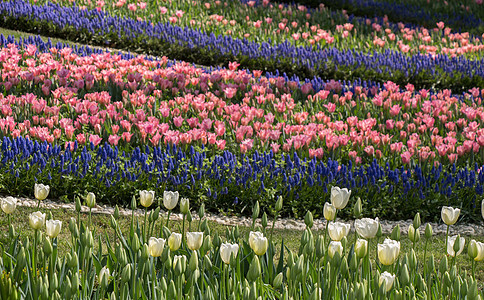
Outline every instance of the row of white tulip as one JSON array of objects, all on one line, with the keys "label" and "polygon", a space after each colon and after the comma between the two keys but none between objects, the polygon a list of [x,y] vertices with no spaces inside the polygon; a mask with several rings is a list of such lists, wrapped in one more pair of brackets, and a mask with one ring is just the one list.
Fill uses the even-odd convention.
[{"label": "row of white tulip", "polygon": [[[238,227],[227,228],[223,241],[217,232],[213,235],[204,214],[204,205],[198,212],[200,221],[195,232],[188,198],[179,199],[178,192],[164,191],[162,204],[169,212],[165,223],[160,216],[160,206],[147,212],[156,200],[154,191],[139,191],[139,197],[133,197],[132,208],[136,207],[138,201],[145,209],[144,222],[140,223],[133,214],[127,234],[118,226],[119,210],[111,217],[112,235],[93,231],[91,217],[86,225],[80,218],[81,204],[77,197],[76,202],[78,217],[69,221],[68,251],[61,258],[58,253],[58,237],[62,230],[62,222],[52,218],[52,213],[33,212],[29,217],[29,223],[34,232],[32,245],[27,237],[18,236],[11,224],[9,230],[9,244],[5,248],[0,261],[0,298],[7,294],[10,299],[265,299],[439,299],[482,299],[474,275],[474,262],[484,260],[484,244],[473,240],[468,245],[468,255],[472,262],[472,275],[460,272],[454,258],[463,252],[466,240],[458,235],[446,238],[447,252],[452,261],[444,257],[437,268],[434,256],[426,257],[427,244],[433,233],[430,224],[425,225],[425,252],[423,260],[418,260],[415,250],[420,240],[420,215],[416,215],[408,230],[408,237],[413,244],[409,252],[401,254],[400,229],[397,225],[390,236],[380,243],[382,235],[379,219],[361,218],[362,204],[358,198],[353,208],[355,235],[354,243],[348,242],[351,224],[336,221],[337,212],[347,207],[352,192],[333,186],[330,201],[324,204],[323,215],[327,221],[326,231],[320,234],[312,231],[313,217],[309,211],[305,217],[306,230],[302,234],[298,252],[289,250],[284,243],[276,244],[273,239],[273,227],[269,232],[266,212],[262,217],[262,227],[256,228],[255,221],[261,214],[257,201],[253,208],[253,225],[245,237],[241,236]],[[184,221],[180,232],[171,232],[168,216],[178,204]],[[457,208],[442,207],[442,219],[448,227],[456,223],[460,212]],[[6,197],[0,204],[3,212],[9,216],[16,211],[16,198]],[[39,203],[49,195],[49,187],[35,184],[34,194]],[[85,198],[86,205],[91,209],[96,206],[95,193],[89,193]],[[283,204],[280,197],[273,205],[274,223]],[[375,260],[370,259],[371,243],[375,244]],[[185,231],[185,220],[189,222]]]}]

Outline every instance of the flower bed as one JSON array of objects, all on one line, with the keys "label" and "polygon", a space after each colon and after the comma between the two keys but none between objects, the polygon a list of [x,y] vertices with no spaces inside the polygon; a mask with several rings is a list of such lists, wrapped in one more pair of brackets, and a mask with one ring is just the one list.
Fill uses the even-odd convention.
[{"label": "flower bed", "polygon": [[30,30],[41,28],[43,32],[51,35],[72,36],[79,40],[105,45],[106,40],[121,48],[140,49],[157,54],[162,53],[174,58],[187,60],[209,65],[226,64],[230,61],[236,59],[246,68],[285,72],[290,75],[295,74],[305,78],[312,77],[316,75],[324,78],[345,79],[352,80],[356,78],[384,82],[390,79],[395,82],[404,85],[410,81],[418,88],[425,87],[443,87],[461,91],[477,86],[483,86],[483,76],[482,59],[473,60],[465,58],[442,55],[435,57],[424,54],[414,54],[410,55],[396,51],[386,50],[381,53],[370,53],[334,48],[315,48],[308,46],[296,46],[288,42],[271,45],[265,42],[260,43],[247,40],[236,39],[229,36],[221,35],[207,34],[195,29],[183,28],[169,24],[138,21],[123,17],[114,17],[96,10],[82,10],[77,7],[64,7],[57,5],[34,6],[22,1],[1,2],[0,10],[6,16],[3,20],[4,25]]},{"label": "flower bed", "polygon": [[[315,92],[310,82],[302,85],[281,77],[265,78],[256,71],[237,70],[237,63],[230,64],[231,69],[205,70],[183,63],[167,66],[167,59],[152,61],[139,57],[128,59],[107,53],[82,56],[73,53],[71,48],[55,49],[40,54],[32,44],[21,48],[11,44],[0,50],[4,77],[0,97],[0,130],[5,138],[2,144],[3,167],[10,174],[5,178],[18,182],[9,192],[23,192],[29,181],[47,180],[60,183],[56,196],[70,189],[69,197],[88,187],[95,187],[101,199],[117,199],[126,203],[132,190],[142,189],[148,180],[161,190],[168,186],[201,200],[214,209],[251,205],[255,194],[260,195],[263,207],[270,207],[275,195],[287,196],[292,208],[284,213],[298,215],[307,210],[320,211],[319,195],[328,193],[328,185],[339,184],[353,188],[356,194],[366,199],[374,214],[391,218],[399,218],[417,210],[429,215],[434,213],[433,201],[456,203],[465,198],[464,214],[473,220],[477,215],[476,196],[482,194],[481,166],[483,162],[482,91],[475,88],[458,99],[447,90],[432,95],[425,90],[415,91],[410,84],[403,91],[389,81],[382,90],[374,89],[375,97],[362,87],[353,87],[355,92],[340,92],[341,84],[337,82],[326,83],[326,89]],[[407,202],[393,200],[406,198]]]}]

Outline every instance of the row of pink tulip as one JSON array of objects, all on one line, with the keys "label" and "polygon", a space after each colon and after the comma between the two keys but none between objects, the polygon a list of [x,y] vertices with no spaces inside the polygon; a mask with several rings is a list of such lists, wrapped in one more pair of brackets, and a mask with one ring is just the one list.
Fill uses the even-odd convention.
[{"label": "row of pink tulip", "polygon": [[260,71],[247,72],[237,69],[238,63],[230,63],[230,69],[208,72],[185,63],[180,63],[167,67],[167,60],[153,62],[140,57],[126,61],[117,55],[105,54],[80,57],[67,48],[37,55],[34,45],[21,50],[11,45],[0,50],[1,73],[3,80],[0,97],[0,129],[5,136],[27,136],[44,141],[72,144],[76,140],[81,144],[92,142],[96,145],[104,141],[114,145],[146,144],[209,145],[215,149],[235,149],[243,153],[253,150],[291,151],[296,150],[318,158],[338,153],[341,157],[359,162],[374,158],[406,163],[412,160],[425,161],[455,162],[458,158],[484,160],[484,109],[481,104],[484,91],[477,88],[471,90],[460,99],[447,90],[433,94],[425,90],[415,91],[412,85],[407,85],[404,91],[389,81],[381,91],[373,90],[374,96],[362,87],[355,87],[353,92],[338,92],[341,86],[335,82],[327,85],[328,90],[314,91],[310,83],[298,87],[298,83],[279,78],[263,78]]},{"label": "row of pink tulip", "polygon": [[[481,38],[471,36],[466,32],[454,32],[442,22],[438,22],[434,28],[408,28],[402,22],[393,27],[385,16],[383,20],[375,19],[351,19],[345,10],[336,12],[330,10],[322,5],[313,11],[302,5],[287,6],[264,0],[261,5],[255,5],[255,0],[244,3],[238,1],[186,0],[171,0],[167,3],[148,2],[139,0],[134,1],[118,0],[81,0],[75,2],[83,9],[95,9],[117,15],[155,23],[164,22],[201,29],[205,32],[212,32],[217,35],[228,35],[239,38],[277,42],[289,41],[297,45],[316,45],[323,46],[330,45],[339,48],[357,49],[365,51],[379,51],[388,49],[411,53],[426,53],[430,55],[447,54],[453,56],[462,55],[479,58],[484,48]],[[63,5],[74,5],[72,0],[58,0]],[[38,4],[45,4],[48,0],[32,0]]]}]

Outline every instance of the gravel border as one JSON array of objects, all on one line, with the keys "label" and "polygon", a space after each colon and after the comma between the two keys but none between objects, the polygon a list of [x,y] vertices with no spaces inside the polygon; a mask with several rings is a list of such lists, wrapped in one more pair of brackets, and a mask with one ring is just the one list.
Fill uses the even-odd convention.
[{"label": "gravel border", "polygon": [[[237,225],[249,227],[252,225],[252,218],[241,216],[228,216],[205,213],[205,216],[208,220],[213,221],[222,225],[233,226]],[[458,224],[450,227],[450,234],[453,235],[457,234],[473,236],[484,236],[484,227],[482,223],[480,224]],[[288,218],[277,219],[275,226],[276,229],[296,230],[301,231],[305,229],[304,220],[300,220]],[[413,220],[390,221],[386,220],[380,220],[382,227],[383,234],[389,234],[396,225],[400,225],[402,234],[407,234],[408,226],[413,223]],[[75,210],[75,203],[60,203],[48,199],[41,202],[40,207],[44,209],[58,209]],[[106,205],[98,205],[92,209],[92,214],[99,214],[112,215],[114,212],[114,208]],[[17,206],[28,207],[37,207],[38,203],[37,200],[21,197],[15,197],[17,200]],[[434,234],[445,234],[447,229],[446,225],[442,223],[435,223],[429,222],[432,226]],[[326,225],[326,220],[315,219],[313,229],[316,230],[324,230]],[[129,216],[132,214],[132,210],[127,208],[120,208],[120,215]],[[182,214],[171,214],[170,220],[182,220]],[[144,209],[136,209],[135,215],[140,216],[144,215]],[[87,206],[82,206],[81,211],[85,213],[90,211]],[[420,233],[424,235],[425,223],[420,228]],[[193,217],[194,221],[198,219],[198,214],[194,212]],[[354,230],[353,221],[349,221],[352,231]],[[261,222],[259,217],[256,223],[260,226]],[[272,226],[272,220],[269,219],[269,226]],[[5,197],[0,197],[1,202]]]}]

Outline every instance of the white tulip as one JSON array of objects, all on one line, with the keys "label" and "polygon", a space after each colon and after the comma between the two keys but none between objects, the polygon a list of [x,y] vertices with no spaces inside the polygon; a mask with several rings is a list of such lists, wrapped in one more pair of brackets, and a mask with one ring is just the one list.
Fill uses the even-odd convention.
[{"label": "white tulip", "polygon": [[47,220],[46,223],[46,233],[50,238],[54,238],[58,236],[61,230],[62,226],[62,221],[56,220]]},{"label": "white tulip", "polygon": [[200,249],[201,245],[202,247],[203,239],[203,232],[188,232],[186,233],[187,241],[187,245],[189,249],[194,251]]},{"label": "white tulip", "polygon": [[99,282],[101,283],[106,276],[106,280],[107,282],[110,276],[110,272],[109,269],[105,266],[100,270],[99,277]]},{"label": "white tulip", "polygon": [[484,200],[482,200],[481,205],[481,214],[484,219]]},{"label": "white tulip", "polygon": [[341,241],[349,232],[351,226],[348,224],[343,223],[339,222],[330,222],[328,226],[328,232],[330,236],[330,238],[334,241]]},{"label": "white tulip", "polygon": [[254,252],[255,254],[260,256],[264,254],[267,250],[268,246],[268,242],[267,238],[263,236],[264,235],[260,232],[255,232],[251,231],[249,235],[249,244],[251,248]]},{"label": "white tulip", "polygon": [[388,238],[384,240],[383,244],[378,244],[377,247],[378,257],[380,261],[383,265],[391,265],[397,260],[400,250],[400,242],[392,240]]},{"label": "white tulip", "polygon": [[175,269],[178,262],[179,260],[181,264],[182,266],[182,270],[183,268],[186,263],[186,256],[184,255],[175,255],[173,259],[173,269]]},{"label": "white tulip", "polygon": [[332,187],[331,192],[331,202],[334,207],[338,209],[342,209],[346,207],[347,204],[350,197],[351,193],[347,188],[340,189],[339,187]]},{"label": "white tulip", "polygon": [[179,249],[181,245],[182,235],[178,233],[171,233],[170,237],[168,239],[168,245],[171,251],[175,251]]},{"label": "white tulip", "polygon": [[328,247],[328,254],[332,259],[336,252],[337,252],[342,256],[343,251],[343,247],[341,242],[337,241],[331,241]]},{"label": "white tulip", "polygon": [[325,219],[329,221],[333,221],[335,219],[336,213],[336,209],[331,203],[327,202],[326,202],[324,206],[323,213]]},{"label": "white tulip", "polygon": [[14,212],[16,208],[17,199],[10,196],[9,196],[1,200],[1,208],[5,214],[10,214]]},{"label": "white tulip", "polygon": [[175,208],[178,202],[179,196],[179,195],[178,191],[174,192],[170,191],[164,191],[163,199],[163,203],[166,209],[171,210]]},{"label": "white tulip", "polygon": [[455,209],[451,207],[443,206],[441,212],[441,216],[444,223],[448,225],[452,225],[456,223],[460,214],[460,209],[456,208]]},{"label": "white tulip", "polygon": [[463,250],[465,245],[465,239],[464,237],[460,237],[459,242],[459,249],[457,253],[455,253],[454,249],[454,245],[457,239],[458,235],[454,235],[454,236],[448,238],[447,245],[447,252],[450,256],[454,257],[462,253]]},{"label": "white tulip", "polygon": [[374,219],[366,218],[362,218],[364,219],[359,219],[355,220],[355,228],[357,232],[362,238],[366,239],[370,239],[375,237],[378,231],[379,226],[379,222],[378,218]]},{"label": "white tulip", "polygon": [[153,191],[141,190],[143,191],[139,191],[140,198],[140,202],[143,207],[150,207],[154,200],[155,192]]},{"label": "white tulip", "polygon": [[37,184],[35,184],[34,187],[34,194],[36,199],[38,200],[42,200],[46,199],[49,193],[50,189],[49,185]]},{"label": "white tulip", "polygon": [[157,257],[161,256],[166,240],[161,238],[159,238],[151,237],[149,240],[149,246],[148,244],[149,251],[151,256],[156,257]]},{"label": "white tulip", "polygon": [[357,239],[355,246],[354,251],[359,258],[362,258],[366,256],[368,247],[368,241],[364,239]]},{"label": "white tulip", "polygon": [[380,287],[383,283],[384,285],[385,291],[388,292],[390,291],[393,285],[395,278],[395,274],[392,274],[386,271],[380,275],[379,282]]},{"label": "white tulip", "polygon": [[476,261],[480,261],[484,260],[484,243],[476,241],[476,244],[478,252],[477,251],[478,255],[477,255],[474,260]]},{"label": "white tulip", "polygon": [[189,199],[187,198],[182,198],[180,201],[180,211],[183,215],[187,215],[189,211]]},{"label": "white tulip", "polygon": [[224,263],[229,264],[230,262],[231,256],[236,257],[238,253],[239,248],[239,244],[222,243],[220,247],[220,254],[221,258]]},{"label": "white tulip", "polygon": [[42,213],[39,211],[32,213],[29,216],[29,223],[32,228],[36,230],[40,229],[44,226],[46,215],[45,213]]},{"label": "white tulip", "polygon": [[90,208],[94,208],[96,205],[96,197],[94,193],[90,192],[87,194],[86,201],[86,205]]}]

